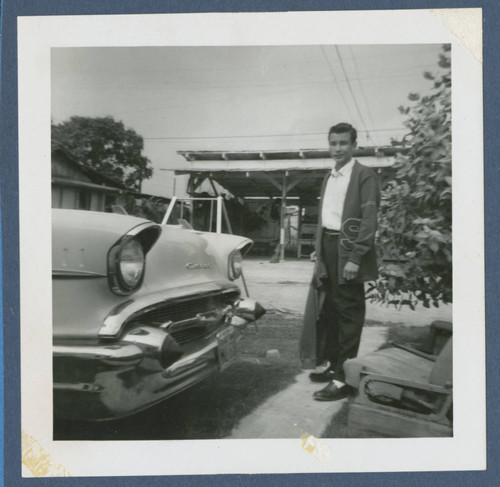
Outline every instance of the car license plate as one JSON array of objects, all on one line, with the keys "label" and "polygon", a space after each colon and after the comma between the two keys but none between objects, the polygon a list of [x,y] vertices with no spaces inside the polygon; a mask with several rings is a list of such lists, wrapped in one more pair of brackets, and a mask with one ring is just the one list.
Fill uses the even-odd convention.
[{"label": "car license plate", "polygon": [[231,326],[217,334],[217,348],[218,352],[219,366],[220,370],[223,370],[233,362],[236,356],[236,333],[234,333],[234,328]]}]

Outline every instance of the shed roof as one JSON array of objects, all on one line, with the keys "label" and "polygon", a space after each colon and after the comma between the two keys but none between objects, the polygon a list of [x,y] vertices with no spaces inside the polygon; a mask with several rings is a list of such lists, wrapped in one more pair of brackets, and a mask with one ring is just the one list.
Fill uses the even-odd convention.
[{"label": "shed roof", "polygon": [[[323,177],[332,168],[332,160],[328,150],[316,149],[307,149],[303,150],[279,151],[178,151],[188,162],[188,169],[177,169],[175,174],[191,174],[190,192],[194,192],[207,179],[214,180],[237,197],[282,197],[284,193],[288,197],[310,198],[318,195]],[[408,149],[389,147],[373,147],[369,148],[358,148],[353,155],[361,164],[376,168],[391,167],[394,163],[394,156],[399,152],[407,152]]]},{"label": "shed roof", "polygon": [[[312,161],[320,159],[324,159],[331,160],[329,151],[324,149],[303,149],[299,150],[272,150],[250,151],[178,151],[188,162],[205,161],[209,161],[213,162],[220,161],[292,161],[296,160],[305,161]],[[380,161],[388,157],[392,157],[399,152],[405,152],[409,149],[399,147],[389,146],[381,146],[377,147],[358,147],[352,155],[357,158],[363,158],[372,157]]]},{"label": "shed roof", "polygon": [[[80,163],[68,149],[60,142],[56,140],[52,140],[52,158],[59,156],[68,164],[72,165],[76,170],[88,177],[95,187],[107,187],[107,189],[126,190],[127,188],[123,183],[101,173]],[[62,182],[63,182],[63,178],[52,178]]]}]

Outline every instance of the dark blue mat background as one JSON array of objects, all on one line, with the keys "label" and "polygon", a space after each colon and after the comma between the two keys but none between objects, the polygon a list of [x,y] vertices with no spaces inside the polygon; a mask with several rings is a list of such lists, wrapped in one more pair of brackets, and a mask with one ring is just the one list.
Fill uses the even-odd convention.
[{"label": "dark blue mat background", "polygon": [[[2,6],[2,48],[0,116],[1,227],[2,263],[3,268],[4,396],[4,486],[33,485],[119,486],[126,487],[142,484],[147,486],[172,485],[180,486],[205,485],[217,487],[254,485],[283,487],[293,485],[321,487],[329,485],[350,486],[464,486],[468,485],[491,486],[499,483],[499,422],[496,412],[500,398],[499,388],[500,384],[498,355],[500,351],[498,327],[500,254],[497,243],[499,234],[500,172],[496,156],[500,151],[500,137],[495,133],[500,124],[498,82],[500,78],[499,60],[500,56],[498,28],[500,7],[498,0],[469,1],[381,0],[366,1],[360,0],[328,1],[324,0],[290,1],[186,1],[132,0],[4,0]],[[488,470],[484,472],[341,474],[252,475],[137,477],[21,479],[20,413],[19,290],[19,252],[17,142],[17,17],[35,15],[116,14],[196,12],[341,10],[444,8],[453,7],[483,7],[484,29],[485,210],[486,252],[487,371],[488,439]]]}]

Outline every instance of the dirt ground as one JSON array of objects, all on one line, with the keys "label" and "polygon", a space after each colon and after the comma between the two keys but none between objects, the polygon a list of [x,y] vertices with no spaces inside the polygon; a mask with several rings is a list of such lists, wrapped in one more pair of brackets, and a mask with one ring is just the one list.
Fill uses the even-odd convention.
[{"label": "dirt ground", "polygon": [[[317,437],[346,437],[346,399],[335,402],[319,402],[312,399],[313,392],[324,386],[311,383],[308,377],[309,371],[303,371],[295,377],[295,382],[262,403],[246,417],[242,418],[232,432],[229,438],[297,438],[304,434],[310,434]],[[290,323],[295,322],[300,326],[301,316],[304,310],[307,293],[313,270],[313,264],[305,259],[286,260],[279,263],[273,263],[260,258],[249,258],[244,263],[245,278],[250,297],[257,300],[270,312],[289,316]],[[387,340],[388,330],[398,324],[421,327],[429,324],[436,319],[452,321],[452,309],[449,305],[433,309],[417,308],[416,312],[406,307],[400,310],[375,303],[367,303],[367,316],[361,339],[359,355],[367,354],[377,349]]]},{"label": "dirt ground", "polygon": [[[289,259],[276,263],[270,263],[268,259],[250,257],[244,260],[244,275],[250,296],[258,301],[267,309],[275,308],[279,310],[296,314],[302,314],[304,310],[308,287],[313,273],[313,263],[306,259]],[[383,304],[375,303],[367,303],[367,311],[366,320],[372,324],[402,323],[415,326],[429,324],[435,320],[452,320],[452,305],[446,305],[436,308],[427,309],[419,305],[414,312],[407,305],[400,310],[393,306],[389,307]]]}]

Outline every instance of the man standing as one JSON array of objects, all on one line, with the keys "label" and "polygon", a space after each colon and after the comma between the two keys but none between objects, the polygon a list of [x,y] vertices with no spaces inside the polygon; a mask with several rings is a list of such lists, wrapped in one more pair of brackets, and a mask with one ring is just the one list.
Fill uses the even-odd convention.
[{"label": "man standing", "polygon": [[377,279],[377,264],[374,240],[377,224],[377,212],[380,199],[380,191],[377,176],[373,170],[360,164],[351,158],[356,147],[357,131],[348,123],[340,123],[330,129],[328,136],[330,154],[335,164],[323,183],[320,200],[318,230],[316,238],[316,266],[307,301],[301,343],[301,357],[305,367],[307,363],[318,366],[328,359],[330,365],[325,371],[310,373],[310,379],[314,382],[328,382],[325,388],[314,393],[314,399],[324,401],[332,401],[347,397],[351,388],[345,384],[343,365],[346,360],[357,356],[365,314],[364,282]]}]

